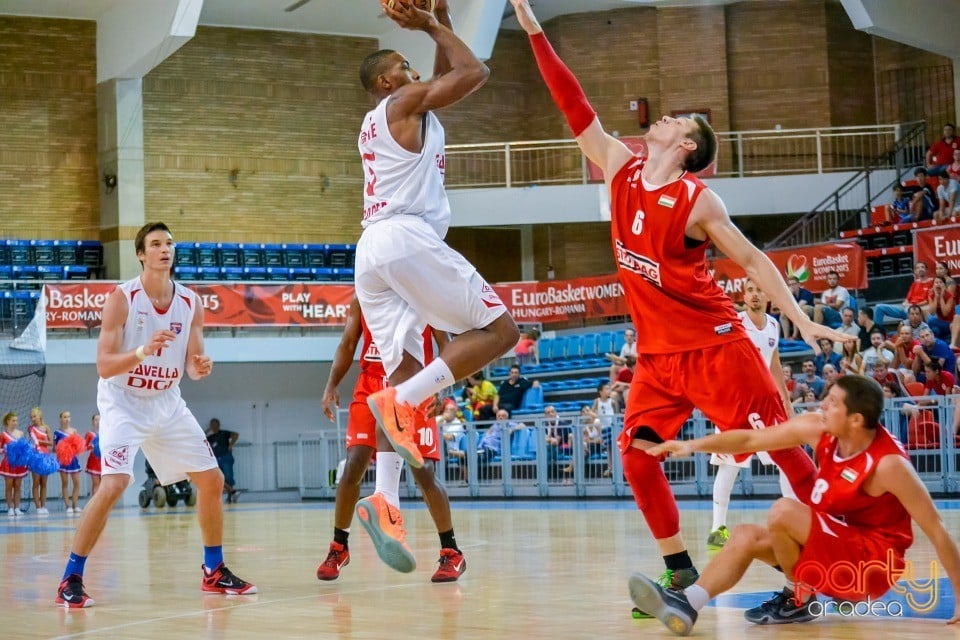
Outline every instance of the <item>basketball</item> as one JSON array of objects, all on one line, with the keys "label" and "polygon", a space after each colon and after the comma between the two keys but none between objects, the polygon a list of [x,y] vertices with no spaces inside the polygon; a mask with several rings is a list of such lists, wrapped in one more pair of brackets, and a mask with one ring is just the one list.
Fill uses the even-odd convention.
[{"label": "basketball", "polygon": [[413,4],[416,8],[433,13],[436,5],[436,0],[386,0],[386,6],[393,9],[395,5],[398,2],[402,4]]}]

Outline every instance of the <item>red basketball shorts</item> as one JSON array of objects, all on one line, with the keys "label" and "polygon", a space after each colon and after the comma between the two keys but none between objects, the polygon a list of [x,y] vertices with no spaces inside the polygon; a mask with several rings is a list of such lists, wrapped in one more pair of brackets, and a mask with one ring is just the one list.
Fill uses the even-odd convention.
[{"label": "red basketball shorts", "polygon": [[[368,396],[385,388],[383,376],[359,374],[350,408],[346,439],[346,448],[361,445],[376,449],[376,421],[367,403]],[[436,461],[440,460],[438,430],[435,417],[427,418],[417,411],[417,434],[419,450],[424,458]]]},{"label": "red basketball shorts", "polygon": [[781,398],[768,368],[755,346],[748,338],[707,348],[669,354],[639,354],[628,396],[625,414],[625,427],[618,441],[621,451],[630,446],[636,430],[643,426],[649,427],[663,440],[675,439],[694,408],[698,408],[721,430],[767,427],[786,421],[786,417]]}]

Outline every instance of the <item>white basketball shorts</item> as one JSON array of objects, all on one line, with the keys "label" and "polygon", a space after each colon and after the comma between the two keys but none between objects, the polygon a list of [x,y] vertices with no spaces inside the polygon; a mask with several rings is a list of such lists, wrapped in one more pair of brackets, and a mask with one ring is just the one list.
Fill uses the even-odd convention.
[{"label": "white basketball shorts", "polygon": [[98,407],[101,417],[99,442],[102,456],[102,475],[121,474],[134,475],[133,466],[137,451],[142,448],[161,485],[168,485],[186,479],[188,472],[199,472],[217,468],[217,463],[203,431],[181,397],[178,386],[153,396],[140,396],[102,379],[98,383]]},{"label": "white basketball shorts", "polygon": [[492,288],[466,259],[440,239],[432,227],[419,216],[399,215],[367,226],[358,242],[355,265],[355,288],[367,325],[380,352],[388,377],[400,365],[404,350],[423,363],[424,358],[422,333],[426,326],[458,335],[470,330],[486,327],[508,310]]}]

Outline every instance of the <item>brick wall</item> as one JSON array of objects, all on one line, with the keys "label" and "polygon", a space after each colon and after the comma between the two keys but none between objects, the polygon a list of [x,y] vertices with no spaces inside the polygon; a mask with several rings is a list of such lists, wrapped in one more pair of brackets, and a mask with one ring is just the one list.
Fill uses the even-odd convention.
[{"label": "brick wall", "polygon": [[830,110],[832,127],[876,123],[875,74],[873,55],[873,36],[855,29],[848,15],[840,4],[831,2],[826,5]]},{"label": "brick wall", "polygon": [[94,22],[67,20],[48,20],[0,16],[0,115],[3,121],[0,137],[0,237],[97,239],[99,224],[97,157],[96,81],[96,26]]}]

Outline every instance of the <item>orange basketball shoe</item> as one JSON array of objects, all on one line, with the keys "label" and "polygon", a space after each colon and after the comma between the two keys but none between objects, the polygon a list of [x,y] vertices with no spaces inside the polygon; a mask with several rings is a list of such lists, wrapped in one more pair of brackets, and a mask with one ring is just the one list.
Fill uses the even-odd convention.
[{"label": "orange basketball shoe", "polygon": [[388,387],[367,397],[367,403],[382,430],[397,453],[409,464],[415,468],[422,468],[424,460],[415,439],[416,431],[416,417],[417,409],[408,403],[399,403],[396,399],[396,388]]},{"label": "orange basketball shoe", "polygon": [[407,573],[412,572],[416,567],[416,562],[412,552],[405,543],[406,533],[403,524],[403,519],[399,509],[391,506],[381,494],[375,493],[369,497],[359,501],[356,508],[356,514],[369,535],[381,560],[396,571]]},{"label": "orange basketball shoe", "polygon": [[334,580],[338,578],[340,574],[340,570],[349,563],[350,559],[349,551],[341,544],[334,541],[330,545],[328,555],[323,563],[317,568],[317,575],[318,579],[326,581]]},{"label": "orange basketball shoe", "polygon": [[433,575],[431,581],[435,583],[454,582],[462,575],[466,568],[466,563],[462,552],[448,548],[442,548],[439,562],[439,567]]}]

